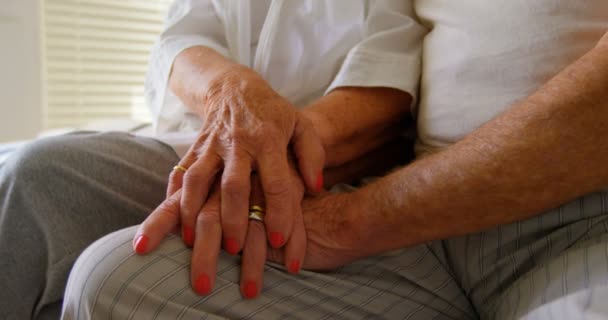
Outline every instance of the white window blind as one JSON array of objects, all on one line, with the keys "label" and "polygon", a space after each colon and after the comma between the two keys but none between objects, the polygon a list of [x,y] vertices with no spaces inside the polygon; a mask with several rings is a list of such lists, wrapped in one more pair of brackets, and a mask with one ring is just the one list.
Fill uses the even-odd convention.
[{"label": "white window blind", "polygon": [[143,86],[150,50],[153,43],[162,30],[162,23],[171,0],[43,0],[43,51],[45,118],[45,128],[74,127],[97,120],[115,118],[132,118],[142,120],[150,120],[143,93]]}]

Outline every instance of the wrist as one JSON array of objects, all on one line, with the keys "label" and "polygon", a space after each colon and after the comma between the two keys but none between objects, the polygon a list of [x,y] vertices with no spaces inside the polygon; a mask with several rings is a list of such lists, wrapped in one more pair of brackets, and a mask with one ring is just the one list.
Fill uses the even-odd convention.
[{"label": "wrist", "polygon": [[364,187],[351,192],[341,194],[342,211],[339,213],[341,217],[340,224],[340,229],[343,236],[345,249],[355,259],[365,258],[374,254],[373,250],[369,250],[375,241],[374,236],[374,222],[373,216],[376,214],[368,208],[373,207],[370,202],[369,195]]},{"label": "wrist", "polygon": [[246,81],[244,78],[248,68],[234,63],[229,62],[219,64],[212,70],[207,70],[204,75],[201,75],[198,85],[198,90],[194,91],[196,103],[200,106],[209,105],[209,100],[220,99],[232,96],[239,93],[242,89],[239,82]]},{"label": "wrist", "polygon": [[408,185],[400,174],[405,169],[403,168],[389,175],[382,177],[352,193],[350,202],[352,217],[357,222],[352,231],[364,256],[371,256],[423,242],[429,237],[425,234],[428,230],[423,210],[417,207],[416,192],[409,191],[412,185]]},{"label": "wrist", "polygon": [[199,114],[200,99],[209,91],[210,86],[218,82],[220,77],[239,65],[231,60],[223,56],[212,49],[201,46],[196,46],[184,50],[176,57],[171,69],[169,77],[169,87],[182,101],[187,106],[196,113]]}]

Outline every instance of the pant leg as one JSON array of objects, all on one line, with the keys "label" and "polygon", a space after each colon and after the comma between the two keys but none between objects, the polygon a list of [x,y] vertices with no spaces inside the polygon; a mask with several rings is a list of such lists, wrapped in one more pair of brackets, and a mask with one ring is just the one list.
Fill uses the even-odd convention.
[{"label": "pant leg", "polygon": [[492,317],[496,319],[594,319],[608,319],[608,259],[608,234],[577,243],[558,256],[534,268],[520,277],[509,287],[504,291],[494,309]]},{"label": "pant leg", "polygon": [[596,320],[603,320],[607,318],[608,312],[608,286],[594,286],[565,296],[528,311],[521,319],[544,319],[567,320],[575,319]]},{"label": "pant leg", "polygon": [[163,200],[168,174],[178,159],[170,147],[153,140],[120,133],[80,133],[39,140],[20,149],[0,168],[0,271],[0,319],[58,319],[62,298],[69,271],[77,257],[86,247],[97,239],[113,231],[141,222],[150,211]]},{"label": "pant leg", "polygon": [[80,256],[71,274],[64,300],[63,319],[290,319],[477,319],[469,302],[430,246],[423,245],[356,262],[330,273],[303,272],[296,276],[289,274],[280,265],[266,264],[263,289],[260,296],[253,300],[243,300],[239,288],[239,258],[222,253],[219,258],[218,279],[211,295],[203,297],[196,295],[190,285],[190,270],[191,249],[187,248],[179,238],[171,236],[162,243],[159,249],[145,256],[134,255],[131,243],[136,226],[107,236],[96,242]]},{"label": "pant leg", "polygon": [[604,191],[584,196],[530,219],[502,226],[467,236],[444,240],[449,263],[453,267],[456,277],[483,319],[517,319],[538,308],[580,291],[606,284],[608,279],[608,263],[606,259],[606,243],[608,216],[607,212],[608,195]]}]

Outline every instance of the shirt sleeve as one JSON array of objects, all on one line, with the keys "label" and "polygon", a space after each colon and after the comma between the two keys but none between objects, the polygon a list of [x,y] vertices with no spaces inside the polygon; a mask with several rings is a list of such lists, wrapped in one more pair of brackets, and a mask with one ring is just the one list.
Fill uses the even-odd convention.
[{"label": "shirt sleeve", "polygon": [[409,93],[416,99],[421,70],[421,55],[423,38],[428,31],[416,19],[411,1],[397,0],[378,0],[370,1],[368,13],[365,22],[363,40],[349,51],[338,73],[326,91],[328,93],[336,88],[348,86],[369,87],[386,87],[398,89]]},{"label": "shirt sleeve", "polygon": [[164,27],[159,39],[152,48],[148,70],[145,82],[145,96],[154,119],[154,123],[157,133],[161,133],[176,130],[183,126],[183,115],[188,113],[183,104],[168,88],[168,81],[171,69],[176,56],[186,49],[196,46],[206,46],[225,56],[229,56],[224,26],[212,0],[177,0],[171,6],[164,24]]}]

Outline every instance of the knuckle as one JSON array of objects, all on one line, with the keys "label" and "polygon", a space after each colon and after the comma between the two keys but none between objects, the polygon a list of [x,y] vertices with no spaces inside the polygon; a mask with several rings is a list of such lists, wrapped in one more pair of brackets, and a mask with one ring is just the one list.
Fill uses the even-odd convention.
[{"label": "knuckle", "polygon": [[262,136],[264,136],[269,138],[281,133],[281,130],[278,129],[276,125],[272,123],[265,122],[260,125],[258,133]]},{"label": "knuckle", "polygon": [[168,189],[174,188],[175,189],[179,189],[181,186],[178,180],[176,179],[170,179],[168,182],[168,186],[167,184]]},{"label": "knuckle", "polygon": [[261,127],[256,131],[257,142],[258,140],[259,142],[258,146],[260,147],[265,151],[276,151],[284,149],[284,145],[286,145],[290,137],[288,133],[278,127],[274,124],[270,123],[265,123],[259,126]]},{"label": "knuckle", "polygon": [[179,203],[177,199],[173,198],[168,198],[159,205],[158,210],[162,211],[165,214],[172,215],[176,216],[179,215]]},{"label": "knuckle", "polygon": [[207,179],[205,175],[201,172],[196,170],[188,170],[184,175],[184,184],[190,186],[190,185],[194,185],[201,184],[207,181]]},{"label": "knuckle", "polygon": [[178,174],[179,170],[175,170],[171,171],[171,172],[169,176],[169,182],[171,183],[178,179]]},{"label": "knuckle", "polygon": [[224,196],[232,199],[236,199],[248,197],[249,189],[249,184],[247,181],[236,179],[225,179],[222,183],[222,191]]},{"label": "knuckle", "polygon": [[182,198],[177,206],[181,212],[182,216],[187,217],[193,217],[195,214],[195,207],[197,206],[196,201],[197,200],[193,199],[187,195],[183,195]]},{"label": "knuckle", "polygon": [[274,178],[269,181],[265,184],[263,186],[264,191],[265,195],[270,196],[285,196],[289,195],[291,191],[289,179],[283,178]]},{"label": "knuckle", "polygon": [[220,222],[219,214],[219,210],[218,210],[214,208],[209,208],[202,211],[201,214],[197,215],[196,219],[196,223],[199,224],[219,224]]},{"label": "knuckle", "polygon": [[234,143],[236,144],[241,143],[248,140],[252,138],[252,134],[251,134],[250,130],[240,127],[236,128],[233,128],[231,133],[230,136],[230,140]]},{"label": "knuckle", "polygon": [[[272,135],[272,137],[276,137],[278,139],[269,139],[262,141],[259,145],[259,150],[263,153],[267,154],[269,158],[277,157],[277,158],[281,156],[281,151],[282,151],[286,150],[280,137],[276,135]],[[288,143],[284,143],[285,145]]]}]

